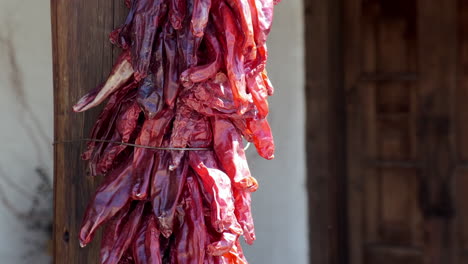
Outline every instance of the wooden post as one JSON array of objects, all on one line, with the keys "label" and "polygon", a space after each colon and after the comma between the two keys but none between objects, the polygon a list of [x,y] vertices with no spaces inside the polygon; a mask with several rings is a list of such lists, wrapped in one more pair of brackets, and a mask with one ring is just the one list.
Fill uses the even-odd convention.
[{"label": "wooden post", "polygon": [[332,264],[347,263],[346,229],[345,158],[345,108],[343,82],[343,65],[341,33],[342,1],[338,0],[311,0],[304,2],[305,6],[306,74],[306,95],[307,117],[306,121],[307,177],[307,187],[309,195],[309,217],[310,263]]},{"label": "wooden post", "polygon": [[106,78],[118,51],[111,46],[108,39],[109,32],[122,21],[126,11],[123,1],[95,0],[51,0],[54,74],[54,120],[55,126],[54,173],[54,263],[80,264],[85,263],[90,264],[99,262],[99,238],[84,249],[80,249],[77,235],[85,208],[99,180],[86,176],[86,163],[80,159],[80,155],[84,149],[85,143],[59,143],[68,140],[80,139],[88,135],[99,111],[98,109],[85,113],[74,113],[71,106],[89,90],[95,87]]}]

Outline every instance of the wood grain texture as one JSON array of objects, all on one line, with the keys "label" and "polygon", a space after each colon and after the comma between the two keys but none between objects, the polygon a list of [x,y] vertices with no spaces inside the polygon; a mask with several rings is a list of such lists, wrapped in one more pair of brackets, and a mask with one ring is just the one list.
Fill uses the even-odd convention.
[{"label": "wood grain texture", "polygon": [[[364,40],[366,44],[365,48],[372,47],[372,39],[367,40],[362,38],[363,34],[361,15],[362,15],[362,4],[361,0],[346,0],[344,3],[343,21],[344,20],[344,56],[344,86],[346,93],[346,149],[355,151],[359,149],[362,150],[363,143],[362,129],[364,125],[363,120],[364,109],[362,107],[361,99],[365,94],[358,84],[359,77],[363,70],[363,65],[373,71],[374,67],[370,62],[363,63],[362,50]],[[346,191],[348,212],[347,219],[348,232],[349,259],[343,263],[358,264],[363,264],[363,254],[362,243],[364,216],[364,205],[362,193],[365,188],[365,181],[362,177],[364,174],[362,168],[362,158],[360,152],[354,153],[348,151],[346,164],[347,176],[347,193]],[[372,101],[374,100],[373,93],[367,93],[366,99]],[[368,53],[373,54],[374,49],[370,48]]]},{"label": "wood grain texture", "polygon": [[[460,166],[455,154],[464,152],[457,150],[457,146],[463,145],[462,133],[456,137],[454,127],[464,128],[463,122],[455,117],[466,112],[466,96],[457,98],[455,94],[457,75],[457,57],[457,28],[463,28],[464,24],[457,24],[457,3],[459,14],[463,14],[463,7],[458,0],[439,1],[423,0],[346,0],[344,13],[345,55],[345,81],[347,108],[347,140],[348,206],[350,260],[351,264],[379,263],[458,263],[456,252],[460,246],[455,234],[460,233],[460,224],[454,225],[453,203],[461,205],[465,195],[457,194],[453,179],[454,169]],[[457,182],[466,183],[461,177],[467,173],[460,173]],[[458,89],[459,96],[466,95],[466,91]]]},{"label": "wood grain texture", "polygon": [[[458,61],[457,76],[457,83],[455,95],[455,121],[456,155],[457,161],[463,164],[468,164],[468,106],[467,102],[468,94],[468,1],[458,1],[458,52],[457,57]],[[456,262],[454,263],[468,263],[468,227],[468,205],[466,202],[467,197],[468,175],[468,170],[466,166],[462,166],[465,168],[457,168],[455,174],[455,178],[453,182],[454,192],[454,208],[456,208],[455,216],[452,231],[456,253],[454,257]]]},{"label": "wood grain texture", "polygon": [[341,14],[342,8],[340,0],[313,0],[304,2],[305,6],[306,74],[306,86],[307,126],[306,137],[307,159],[307,185],[309,196],[309,215],[310,263],[319,263],[328,264],[345,263],[347,256],[345,221],[346,221],[345,180],[345,148],[344,101],[342,79]]},{"label": "wood grain texture", "polygon": [[452,222],[453,211],[452,184],[455,164],[454,127],[454,94],[456,90],[457,56],[457,0],[440,1],[418,0],[418,37],[419,49],[418,54],[421,77],[418,89],[418,102],[417,106],[418,124],[418,143],[422,165],[422,178],[421,187],[424,191],[423,204],[424,215],[426,219],[425,226],[428,234],[425,243],[425,257],[426,263],[455,263],[452,250],[454,246],[449,229]]},{"label": "wood grain texture", "polygon": [[[107,76],[117,53],[108,41],[108,34],[122,19],[125,9],[123,1],[93,0],[51,0],[54,74],[54,114],[55,130],[54,141],[59,142],[87,137],[100,109],[95,109],[85,113],[74,113],[71,106],[89,90],[101,83]],[[77,235],[86,205],[99,182],[99,178],[91,178],[86,175],[86,164],[80,157],[85,145],[81,143],[71,143],[69,144],[56,144],[54,151],[54,188],[55,192],[54,203],[54,264],[80,264],[85,263],[90,264],[99,262],[99,237],[85,249],[80,249]]]}]

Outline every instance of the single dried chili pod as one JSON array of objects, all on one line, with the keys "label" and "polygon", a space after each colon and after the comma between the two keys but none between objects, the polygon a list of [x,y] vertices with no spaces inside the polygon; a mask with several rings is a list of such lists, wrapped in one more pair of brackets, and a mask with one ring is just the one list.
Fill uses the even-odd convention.
[{"label": "single dried chili pod", "polygon": [[97,190],[93,199],[89,204],[83,220],[79,235],[80,243],[82,247],[86,246],[92,239],[97,228],[110,219],[126,206],[130,199],[131,181],[131,175],[133,171],[131,160],[130,158],[116,169],[111,172]]},{"label": "single dried chili pod", "polygon": [[153,45],[159,24],[165,15],[163,6],[165,2],[162,0],[140,0],[136,2],[136,7],[131,30],[132,41],[131,45],[132,63],[135,70],[134,78],[138,81],[146,77],[149,71],[149,67],[151,60],[151,56],[153,52]]},{"label": "single dried chili pod", "polygon": [[247,163],[242,138],[238,131],[229,119],[218,117],[214,117],[211,122],[213,129],[213,134],[214,150],[222,167],[223,167],[226,173],[230,178],[234,188],[242,190],[249,190],[253,191],[258,188],[256,180],[252,177]]},{"label": "single dried chili pod", "polygon": [[124,254],[130,247],[138,231],[145,207],[145,202],[137,202],[136,206],[130,214],[127,221],[124,226],[121,232],[116,240],[112,249],[107,257],[102,259],[102,264],[114,264],[119,262]]},{"label": "single dried chili pod", "polygon": [[[251,10],[248,0],[226,0],[226,3],[230,6],[238,20],[241,27],[241,31],[243,34],[243,44],[242,53],[245,57],[246,61],[250,61],[256,59],[256,45],[254,39],[254,31],[252,23]],[[222,9],[226,10],[225,8]]]},{"label": "single dried chili pod", "polygon": [[82,112],[96,106],[105,100],[109,96],[116,91],[120,89],[126,85],[134,74],[134,70],[130,61],[130,56],[129,52],[124,51],[120,56],[113,68],[112,71],[107,80],[103,85],[99,86],[80,99],[77,104],[72,107],[75,112]]},{"label": "single dried chili pod", "polygon": [[253,101],[258,111],[258,115],[260,118],[264,118],[268,116],[269,110],[269,106],[267,101],[268,93],[267,87],[265,86],[265,82],[261,75],[261,73],[251,76],[247,76],[247,86],[249,91],[252,96]]},{"label": "single dried chili pod", "polygon": [[259,155],[266,159],[270,160],[274,158],[274,154],[275,148],[273,137],[270,126],[268,122],[265,118],[255,117],[256,118],[247,119],[247,128],[251,131],[254,143],[256,148]]},{"label": "single dried chili pod", "polygon": [[[208,80],[210,78],[214,77],[218,72],[221,66],[222,62],[222,57],[221,48],[219,42],[216,37],[212,28],[208,27],[206,32],[204,38],[207,48],[207,57],[213,58],[213,61],[209,64],[190,67],[182,73],[180,78],[184,87],[189,87],[196,83]],[[205,0],[194,0],[197,1],[207,1]]]},{"label": "single dried chili pod", "polygon": [[230,9],[224,2],[220,2],[213,13],[215,23],[221,23],[223,28],[225,39],[224,43],[225,47],[223,49],[225,53],[225,64],[235,102],[238,106],[238,110],[241,114],[245,112],[245,110],[247,99],[243,52],[242,48],[237,45],[238,42],[242,40],[241,34],[237,28],[235,16]]},{"label": "single dried chili pod", "polygon": [[146,214],[138,232],[134,240],[132,248],[133,256],[135,264],[162,264],[162,258],[160,248],[160,233],[157,228],[155,219],[154,215],[150,212],[145,212]]},{"label": "single dried chili pod", "polygon": [[178,65],[180,73],[184,71],[188,68],[197,65],[198,62],[197,57],[197,52],[199,48],[202,38],[194,35],[190,27],[191,22],[192,18],[191,16],[193,11],[193,0],[183,0],[187,2],[186,3],[187,13],[191,15],[186,16],[182,23],[182,27],[177,31],[177,35],[178,41],[177,40],[179,54]]},{"label": "single dried chili pod", "polygon": [[164,95],[165,101],[168,106],[172,107],[179,92],[180,85],[179,80],[179,68],[177,63],[178,61],[177,40],[177,36],[175,31],[169,22],[167,22],[163,29],[164,35],[165,59],[166,67],[165,72]]},{"label": "single dried chili pod", "polygon": [[[131,193],[132,198],[136,200],[145,200],[148,196],[150,182],[153,166],[157,166],[159,164],[154,164],[154,151],[146,148],[135,148],[134,153],[133,165],[134,171],[132,176],[133,180],[133,187]],[[135,142],[135,144],[153,147],[161,147],[165,133],[173,118],[174,114],[171,109],[165,109],[160,114],[160,116],[145,121],[138,137]]]},{"label": "single dried chili pod", "polygon": [[211,216],[212,224],[218,232],[228,231],[234,234],[242,234],[242,230],[236,219],[234,212],[234,202],[232,194],[230,180],[228,176],[218,167],[214,153],[211,151],[189,151],[189,162],[191,167],[200,178],[206,192],[210,194],[211,212]]},{"label": "single dried chili pod", "polygon": [[206,231],[204,219],[202,200],[198,187],[198,185],[194,178],[194,174],[190,170],[181,200],[182,201],[180,205],[183,209],[183,221],[175,236],[175,241],[173,249],[173,264],[198,264],[203,263],[205,256],[205,246],[207,242]]},{"label": "single dried chili pod", "polygon": [[170,158],[170,153],[166,151],[158,151],[160,156],[158,165],[154,167],[151,188],[151,198],[154,214],[155,214],[159,229],[166,238],[170,236],[173,232],[176,209],[177,204],[182,193],[188,171],[188,165],[184,158],[179,167],[175,170],[170,170],[169,168],[171,159]]},{"label": "single dried chili pod", "polygon": [[233,190],[235,209],[235,214],[238,221],[243,230],[243,235],[247,244],[252,245],[256,239],[254,223],[251,207],[251,192],[244,190],[235,189]]},{"label": "single dried chili pod", "polygon": [[266,88],[267,86],[268,95],[271,96],[274,94],[274,88],[267,74],[267,73],[266,69],[264,69],[261,74],[262,74],[262,77],[265,83]]},{"label": "single dried chili pod", "polygon": [[155,117],[163,108],[164,104],[163,91],[163,86],[157,86],[155,82],[156,75],[150,74],[143,80],[138,89],[137,100],[139,106],[144,112],[147,119],[151,119]]},{"label": "single dried chili pod", "polygon": [[124,226],[128,220],[128,216],[130,212],[130,203],[128,205],[121,209],[117,215],[112,218],[106,226],[103,232],[103,237],[101,242],[100,257],[101,260],[108,258],[114,246],[115,242],[122,231]]}]

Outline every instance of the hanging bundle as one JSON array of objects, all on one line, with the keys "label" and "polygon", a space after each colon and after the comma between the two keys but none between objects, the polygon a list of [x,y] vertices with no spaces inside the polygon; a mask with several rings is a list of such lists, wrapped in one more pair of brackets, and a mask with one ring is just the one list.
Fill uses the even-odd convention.
[{"label": "hanging bundle", "polygon": [[261,157],[268,159],[274,158],[274,144],[271,130],[266,118],[269,112],[267,98],[274,93],[265,69],[267,58],[266,40],[272,24],[274,0],[125,0],[130,10],[125,23],[110,34],[111,42],[123,50],[106,82],[84,96],[74,107],[75,112],[83,112],[109,99],[93,128],[83,159],[88,160],[91,175],[106,175],[88,206],[79,235],[81,245],[85,246],[92,240],[97,228],[106,223],[101,248],[101,264],[210,263],[246,263],[239,240],[242,234],[249,245],[256,240],[251,210],[251,195],[258,187],[257,181],[251,176],[244,151],[243,139],[253,143]]}]

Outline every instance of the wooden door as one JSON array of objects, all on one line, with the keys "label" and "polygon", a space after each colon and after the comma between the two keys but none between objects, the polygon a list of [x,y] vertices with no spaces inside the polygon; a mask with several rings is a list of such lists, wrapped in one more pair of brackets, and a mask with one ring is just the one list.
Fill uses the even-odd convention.
[{"label": "wooden door", "polygon": [[468,263],[468,190],[468,62],[468,1],[460,0],[348,0],[344,2],[344,67],[347,113],[347,180],[349,249],[350,264],[457,264]]}]

